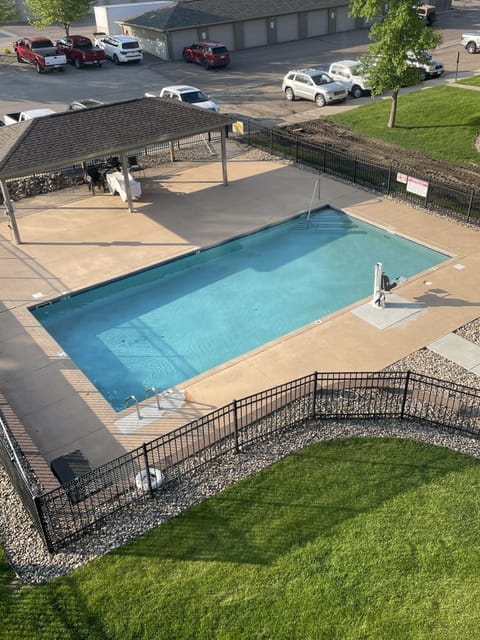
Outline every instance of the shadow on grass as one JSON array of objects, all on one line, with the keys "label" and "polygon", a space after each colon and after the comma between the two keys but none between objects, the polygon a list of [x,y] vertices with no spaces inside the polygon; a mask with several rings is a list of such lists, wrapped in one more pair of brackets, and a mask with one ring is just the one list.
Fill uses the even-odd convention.
[{"label": "shadow on grass", "polygon": [[350,438],[314,444],[232,487],[145,535],[140,542],[129,544],[113,552],[116,556],[133,555],[188,561],[214,561],[240,563],[271,564],[283,555],[320,537],[327,539],[346,521],[379,509],[388,501],[433,482],[478,461],[447,450],[406,440]]}]

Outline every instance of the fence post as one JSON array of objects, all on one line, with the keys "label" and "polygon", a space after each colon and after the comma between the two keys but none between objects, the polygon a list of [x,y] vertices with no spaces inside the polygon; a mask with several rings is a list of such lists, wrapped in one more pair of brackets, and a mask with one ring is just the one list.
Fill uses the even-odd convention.
[{"label": "fence post", "polygon": [[270,154],[273,154],[273,130],[271,127],[270,132]]},{"label": "fence post", "polygon": [[471,212],[473,203],[474,193],[474,189],[472,189],[470,196],[470,198],[467,213],[467,220],[468,222],[471,215]]},{"label": "fence post", "polygon": [[390,163],[389,168],[387,186],[387,195],[391,194],[390,193],[391,184],[392,170],[392,166]]},{"label": "fence post", "polygon": [[234,437],[234,447],[235,453],[239,453],[238,434],[238,426],[237,405],[237,401],[235,398],[233,401],[233,405]]},{"label": "fence post", "polygon": [[40,503],[40,496],[33,496],[33,501],[38,519],[41,527],[41,535],[43,539],[49,553],[54,553],[54,548],[52,542],[47,530]]},{"label": "fence post", "polygon": [[295,163],[298,163],[298,159],[299,157],[298,153],[299,145],[299,140],[297,135],[296,138],[295,143],[296,141],[295,150]]},{"label": "fence post", "polygon": [[407,397],[408,392],[409,388],[410,376],[411,373],[409,369],[406,374],[405,383],[402,401],[400,419],[403,420],[404,418],[404,414]]},{"label": "fence post", "polygon": [[323,149],[323,173],[327,172],[326,171],[326,151],[327,147],[325,143],[324,142]]},{"label": "fence post", "polygon": [[313,397],[313,401],[312,414],[311,419],[315,420],[316,418],[316,407],[317,393],[318,375],[318,371],[314,371],[314,382]]},{"label": "fence post", "polygon": [[353,183],[356,184],[356,179],[357,161],[357,156],[354,156],[354,166],[353,179]]},{"label": "fence post", "polygon": [[143,455],[145,467],[146,478],[147,480],[150,497],[150,498],[154,499],[154,494],[152,486],[150,473],[149,470],[149,464],[146,445],[144,442],[142,446],[143,451]]}]

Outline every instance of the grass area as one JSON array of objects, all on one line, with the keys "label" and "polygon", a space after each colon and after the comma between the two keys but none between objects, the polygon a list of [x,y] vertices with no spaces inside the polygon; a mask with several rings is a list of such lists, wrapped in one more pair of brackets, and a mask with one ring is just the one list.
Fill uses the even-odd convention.
[{"label": "grass area", "polygon": [[480,462],[458,453],[405,440],[353,438],[315,444],[244,481],[142,537],[64,577],[41,586],[11,587],[13,576],[0,556],[0,638],[5,639],[102,639],[309,640],[406,639],[465,640],[476,638],[480,627],[479,538],[478,497],[480,490]]},{"label": "grass area", "polygon": [[396,123],[394,129],[388,129],[387,125],[391,106],[391,98],[366,105],[329,117],[354,131],[366,136],[415,150],[427,155],[456,164],[478,163],[479,155],[474,145],[480,126],[480,111],[478,107],[480,96],[477,92],[449,86],[438,86],[399,96]]},{"label": "grass area", "polygon": [[474,86],[480,86],[480,75],[476,75],[466,78],[457,80],[459,84],[462,84]]}]

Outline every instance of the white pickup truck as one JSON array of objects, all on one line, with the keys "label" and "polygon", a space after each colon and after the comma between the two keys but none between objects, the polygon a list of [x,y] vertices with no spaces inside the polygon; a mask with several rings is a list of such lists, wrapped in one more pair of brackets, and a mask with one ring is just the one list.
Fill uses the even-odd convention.
[{"label": "white pickup truck", "polygon": [[56,112],[49,108],[41,108],[37,109],[34,109],[21,112],[17,112],[4,115],[3,118],[5,125],[17,124],[17,123],[33,119],[34,118],[41,117],[49,115],[56,113]]},{"label": "white pickup truck", "polygon": [[467,33],[462,34],[461,38],[461,42],[462,46],[464,46],[468,53],[473,54],[477,53],[480,49],[480,31],[472,31]]}]

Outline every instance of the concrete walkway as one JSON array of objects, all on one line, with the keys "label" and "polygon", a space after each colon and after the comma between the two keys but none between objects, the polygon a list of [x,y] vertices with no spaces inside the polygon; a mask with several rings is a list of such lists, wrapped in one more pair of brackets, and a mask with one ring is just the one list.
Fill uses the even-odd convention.
[{"label": "concrete walkway", "polygon": [[350,214],[448,254],[453,258],[399,286],[394,293],[420,310],[385,327],[377,327],[356,311],[369,300],[364,300],[181,384],[188,401],[172,405],[172,410],[139,422],[134,407],[118,415],[27,310],[29,306],[148,266],[199,247],[203,247],[289,217],[308,208],[316,176],[280,161],[258,161],[238,152],[235,142],[229,142],[229,187],[221,186],[221,162],[176,163],[149,170],[143,182],[143,195],[132,215],[116,195],[89,195],[86,187],[17,203],[18,224],[24,244],[13,246],[6,220],[0,221],[0,252],[2,278],[0,288],[0,390],[46,462],[79,448],[95,467],[232,400],[315,371],[376,371],[439,339],[480,315],[480,254],[479,231],[321,176],[321,204],[328,204]]}]

